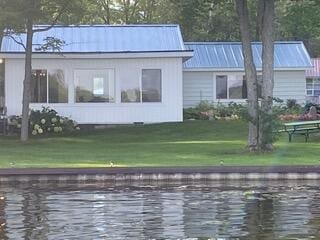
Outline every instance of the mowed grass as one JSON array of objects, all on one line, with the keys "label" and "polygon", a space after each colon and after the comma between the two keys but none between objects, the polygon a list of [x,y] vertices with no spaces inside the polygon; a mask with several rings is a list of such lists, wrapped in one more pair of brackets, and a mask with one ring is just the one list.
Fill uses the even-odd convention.
[{"label": "mowed grass", "polygon": [[126,166],[130,167],[145,166],[205,166],[220,165],[221,160],[226,165],[259,165],[263,166],[286,165],[320,165],[320,135],[312,135],[308,143],[304,142],[304,136],[295,136],[292,143],[288,143],[287,135],[285,133],[275,144],[275,149],[273,153],[259,154],[248,153],[245,149],[247,132],[247,123],[235,121],[226,122],[222,121],[189,121],[182,123],[172,123],[138,126],[126,126],[104,129],[87,131],[83,130],[69,135],[50,137],[33,138],[27,143],[20,143],[17,137],[0,137],[0,168],[19,167],[100,167],[109,167],[111,162],[116,166]]}]

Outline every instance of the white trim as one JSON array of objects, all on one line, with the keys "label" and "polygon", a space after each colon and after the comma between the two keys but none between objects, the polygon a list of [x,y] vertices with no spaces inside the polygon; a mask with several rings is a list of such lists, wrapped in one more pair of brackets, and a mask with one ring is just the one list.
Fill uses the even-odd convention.
[{"label": "white trim", "polygon": [[[112,59],[135,58],[183,58],[185,61],[193,56],[193,52],[189,51],[180,52],[176,52],[172,51],[173,52],[147,52],[139,53],[135,52],[115,53],[50,53],[33,53],[32,56],[33,59],[94,59],[92,58],[99,59]],[[0,53],[0,58],[8,58],[8,59],[12,58],[14,59],[25,58],[25,53]]]}]

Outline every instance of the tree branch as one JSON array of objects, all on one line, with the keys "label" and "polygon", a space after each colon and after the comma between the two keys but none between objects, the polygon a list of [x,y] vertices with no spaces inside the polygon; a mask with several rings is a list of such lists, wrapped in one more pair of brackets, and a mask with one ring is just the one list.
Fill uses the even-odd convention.
[{"label": "tree branch", "polygon": [[58,12],[57,16],[53,19],[52,23],[47,27],[39,29],[34,29],[33,32],[42,32],[47,31],[54,27],[61,16],[67,8],[70,2],[71,1],[66,1],[66,2],[59,12]]},{"label": "tree branch", "polygon": [[23,42],[21,38],[18,40],[10,34],[6,34],[5,32],[4,36],[6,36],[13,40],[13,41],[24,48],[25,51],[26,49],[25,43],[24,45]]}]

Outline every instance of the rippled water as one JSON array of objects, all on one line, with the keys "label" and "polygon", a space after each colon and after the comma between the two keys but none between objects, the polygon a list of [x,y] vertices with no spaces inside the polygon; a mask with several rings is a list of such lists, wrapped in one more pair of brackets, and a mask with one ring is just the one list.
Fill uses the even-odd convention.
[{"label": "rippled water", "polygon": [[36,185],[2,186],[0,190],[0,239],[117,239],[205,239],[209,238],[218,239],[228,239],[232,238],[249,239],[320,239],[320,185],[318,181],[306,182],[274,182],[218,182],[203,184],[194,184],[186,185],[180,184],[135,186],[127,187],[123,186],[85,185]]}]

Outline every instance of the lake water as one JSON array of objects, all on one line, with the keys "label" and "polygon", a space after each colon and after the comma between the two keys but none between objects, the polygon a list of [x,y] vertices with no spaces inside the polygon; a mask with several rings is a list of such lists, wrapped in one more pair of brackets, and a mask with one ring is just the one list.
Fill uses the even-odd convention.
[{"label": "lake water", "polygon": [[0,191],[0,239],[83,239],[224,239],[320,239],[320,181],[293,181],[277,182],[223,182],[159,185],[120,186],[97,185],[37,185],[1,186]]}]

